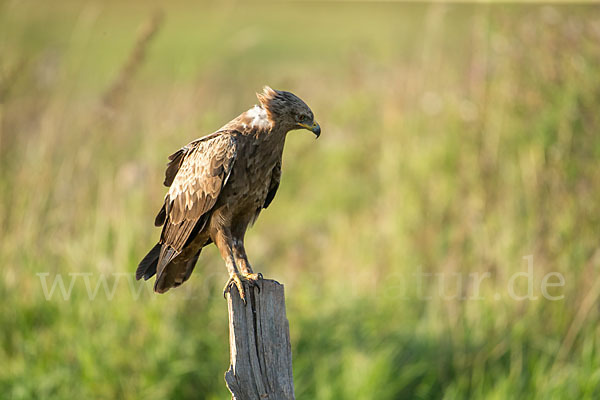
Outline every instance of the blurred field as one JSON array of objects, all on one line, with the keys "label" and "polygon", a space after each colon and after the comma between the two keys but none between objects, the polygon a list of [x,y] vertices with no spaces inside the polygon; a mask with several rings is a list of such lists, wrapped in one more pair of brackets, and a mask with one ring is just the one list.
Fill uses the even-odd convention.
[{"label": "blurred field", "polygon": [[[131,281],[137,263],[159,236],[152,223],[166,190],[161,185],[167,155],[195,138],[211,132],[257,102],[253,94],[266,84],[295,92],[310,104],[324,132],[317,142],[308,132],[291,132],[286,147],[282,185],[274,202],[248,234],[247,247],[255,268],[286,285],[297,399],[591,399],[600,397],[600,279],[600,207],[600,9],[596,6],[467,6],[336,3],[176,3],[163,10],[163,19],[145,45],[140,38],[156,10],[150,3],[4,1],[0,3],[0,398],[16,399],[160,399],[228,399],[223,377],[228,365],[226,305],[220,291],[227,275],[215,248],[204,251],[192,279],[181,288],[160,296],[151,293],[151,284]],[[527,271],[527,256],[533,256],[533,299],[518,300],[507,291],[512,274]],[[541,280],[549,272],[562,273],[565,286],[548,289],[555,302],[541,295]],[[73,291],[64,301],[59,286],[47,293],[57,276]],[[478,289],[468,274],[488,274]],[[516,293],[527,294],[527,279],[519,278]],[[132,56],[136,44],[146,57]]]}]

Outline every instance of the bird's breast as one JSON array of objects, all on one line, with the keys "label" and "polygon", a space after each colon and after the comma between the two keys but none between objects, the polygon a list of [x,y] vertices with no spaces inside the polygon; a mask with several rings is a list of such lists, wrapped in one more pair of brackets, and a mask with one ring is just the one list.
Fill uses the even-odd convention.
[{"label": "bird's breast", "polygon": [[267,195],[274,167],[281,158],[283,150],[283,140],[279,142],[274,141],[272,142],[261,140],[247,140],[239,147],[233,169],[227,184],[223,190],[222,196],[240,208],[246,208],[254,210],[263,204]]}]

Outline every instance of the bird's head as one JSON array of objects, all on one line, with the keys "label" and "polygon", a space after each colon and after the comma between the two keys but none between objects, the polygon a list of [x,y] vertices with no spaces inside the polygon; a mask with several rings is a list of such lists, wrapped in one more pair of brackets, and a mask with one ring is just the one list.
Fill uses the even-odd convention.
[{"label": "bird's head", "polygon": [[262,93],[257,93],[258,100],[274,122],[278,125],[288,130],[301,129],[306,129],[314,133],[318,139],[321,132],[319,124],[314,119],[313,111],[298,97],[290,92],[275,90],[265,85]]}]

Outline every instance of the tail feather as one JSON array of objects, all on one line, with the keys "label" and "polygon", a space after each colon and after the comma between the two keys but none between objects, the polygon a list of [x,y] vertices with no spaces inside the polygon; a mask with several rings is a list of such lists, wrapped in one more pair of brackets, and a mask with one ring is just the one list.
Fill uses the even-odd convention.
[{"label": "tail feather", "polygon": [[161,249],[161,244],[157,243],[149,252],[139,264],[136,271],[136,280],[140,280],[143,276],[146,281],[155,274],[156,274],[158,261]]},{"label": "tail feather", "polygon": [[159,293],[163,293],[167,291],[171,288],[180,286],[183,283],[188,280],[195,266],[201,252],[201,248],[192,258],[186,261],[180,257],[175,258],[157,276],[154,287],[155,292]]},{"label": "tail feather", "polygon": [[157,280],[159,280],[164,272],[167,266],[174,258],[178,256],[181,252],[176,251],[175,249],[168,245],[165,245],[161,248],[157,263]]}]

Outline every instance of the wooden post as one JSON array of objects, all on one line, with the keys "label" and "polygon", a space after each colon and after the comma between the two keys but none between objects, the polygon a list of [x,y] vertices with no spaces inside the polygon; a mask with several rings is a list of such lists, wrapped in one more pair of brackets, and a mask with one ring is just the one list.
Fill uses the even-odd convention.
[{"label": "wooden post", "polygon": [[258,283],[258,288],[251,289],[244,283],[247,301],[246,305],[242,302],[236,287],[232,288],[227,296],[229,316],[230,350],[230,368],[225,374],[225,380],[234,400],[251,400],[264,399],[289,400],[294,398],[291,348],[289,334],[289,324],[286,316],[284,286],[275,281],[262,279]]}]

